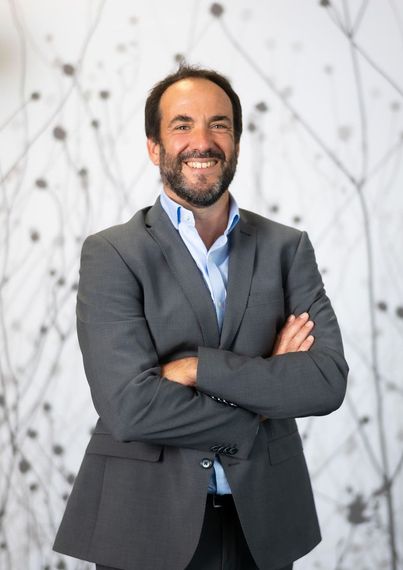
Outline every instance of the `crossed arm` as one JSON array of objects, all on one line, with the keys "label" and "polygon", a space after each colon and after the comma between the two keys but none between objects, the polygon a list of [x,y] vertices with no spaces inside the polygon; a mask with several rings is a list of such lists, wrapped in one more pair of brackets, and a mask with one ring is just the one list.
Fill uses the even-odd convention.
[{"label": "crossed arm", "polygon": [[[83,247],[77,303],[77,332],[94,404],[105,428],[119,441],[141,441],[204,450],[210,449],[211,442],[232,441],[238,444],[240,458],[248,457],[262,417],[277,419],[328,414],[339,406],[344,396],[348,367],[344,359],[340,334],[336,318],[324,291],[311,246],[306,236],[302,235],[284,285],[286,308],[298,317],[291,315],[280,332],[270,357],[252,357],[227,350],[198,346],[198,356],[174,361],[161,366],[144,312],[143,288],[117,249],[104,235],[94,235],[87,239]],[[213,396],[235,404],[239,407],[221,406],[219,414]],[[308,318],[315,322],[315,342],[311,334],[313,325]]]},{"label": "crossed arm", "polygon": [[[311,332],[314,326],[313,321],[309,320],[309,314],[305,312],[297,317],[294,314],[289,317],[278,335],[273,349],[272,356],[285,354],[292,352],[304,352],[309,350],[314,342],[314,338]],[[169,362],[161,366],[161,375],[168,380],[190,387],[196,387],[197,381],[197,377],[198,357],[187,357]]]}]

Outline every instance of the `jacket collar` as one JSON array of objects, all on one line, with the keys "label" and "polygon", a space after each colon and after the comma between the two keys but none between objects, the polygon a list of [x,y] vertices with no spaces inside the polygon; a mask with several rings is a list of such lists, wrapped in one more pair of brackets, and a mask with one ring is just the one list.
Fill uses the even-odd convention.
[{"label": "jacket collar", "polygon": [[239,222],[229,236],[230,253],[226,307],[221,337],[219,331],[214,305],[209,291],[199,270],[177,231],[172,224],[162,207],[158,198],[154,205],[147,211],[145,219],[146,229],[159,246],[170,269],[193,309],[200,326],[205,346],[229,349],[236,334],[246,308],[253,272],[256,244],[256,234],[255,227],[245,221],[241,215]]}]

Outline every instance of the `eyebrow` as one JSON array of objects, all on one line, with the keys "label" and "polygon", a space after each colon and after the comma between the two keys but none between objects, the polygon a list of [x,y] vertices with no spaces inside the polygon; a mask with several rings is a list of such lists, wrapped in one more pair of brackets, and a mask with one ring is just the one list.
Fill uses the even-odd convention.
[{"label": "eyebrow", "polygon": [[169,126],[177,122],[183,122],[188,123],[193,122],[193,120],[190,116],[186,115],[177,115],[170,121]]},{"label": "eyebrow", "polygon": [[230,123],[232,122],[230,118],[231,117],[229,117],[225,115],[214,115],[214,116],[210,118],[211,123],[212,122],[221,121],[226,121]]},{"label": "eyebrow", "polygon": [[[176,115],[169,123],[169,127],[170,126],[177,122],[190,123],[194,122],[194,121],[191,116],[180,114]],[[232,122],[231,118],[226,115],[215,115],[209,118],[210,122],[223,121],[225,121],[231,124]]]}]

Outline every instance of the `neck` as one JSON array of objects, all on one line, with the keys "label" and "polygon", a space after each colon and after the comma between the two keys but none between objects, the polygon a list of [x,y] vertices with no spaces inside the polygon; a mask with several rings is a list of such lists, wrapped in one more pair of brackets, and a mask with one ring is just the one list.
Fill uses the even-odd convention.
[{"label": "neck", "polygon": [[198,232],[207,249],[211,247],[218,237],[223,234],[228,224],[229,206],[229,193],[227,190],[213,205],[203,208],[195,206],[178,197],[171,189],[164,189],[167,195],[176,202],[187,209],[192,211],[195,221],[195,225]]}]

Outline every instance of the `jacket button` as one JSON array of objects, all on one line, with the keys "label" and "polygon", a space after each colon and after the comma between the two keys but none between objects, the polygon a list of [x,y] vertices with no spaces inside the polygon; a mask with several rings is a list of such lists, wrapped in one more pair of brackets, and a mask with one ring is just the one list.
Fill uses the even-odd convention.
[{"label": "jacket button", "polygon": [[208,469],[212,467],[213,463],[213,461],[209,459],[205,458],[200,461],[201,468],[202,466],[204,469]]}]

